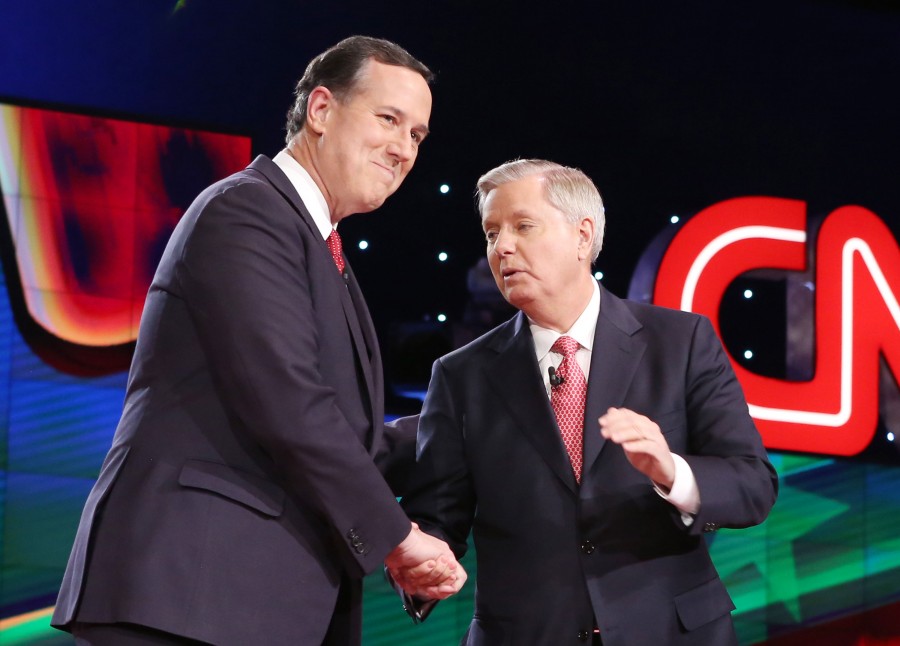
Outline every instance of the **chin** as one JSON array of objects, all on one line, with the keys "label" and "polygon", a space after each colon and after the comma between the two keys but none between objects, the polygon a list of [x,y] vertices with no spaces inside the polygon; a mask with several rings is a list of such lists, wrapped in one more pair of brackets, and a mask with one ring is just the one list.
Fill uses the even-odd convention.
[{"label": "chin", "polygon": [[504,298],[509,304],[517,309],[525,311],[529,303],[530,303],[534,300],[526,295],[511,293],[504,293]]},{"label": "chin", "polygon": [[386,197],[379,197],[381,198],[376,198],[365,201],[364,206],[357,212],[362,213],[367,213],[375,210],[379,208],[383,205],[386,200]]}]

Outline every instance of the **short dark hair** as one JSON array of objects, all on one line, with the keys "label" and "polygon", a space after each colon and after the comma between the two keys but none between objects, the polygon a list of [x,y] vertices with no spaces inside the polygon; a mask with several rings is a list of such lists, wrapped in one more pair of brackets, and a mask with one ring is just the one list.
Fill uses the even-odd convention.
[{"label": "short dark hair", "polygon": [[435,76],[427,67],[398,45],[383,39],[357,35],[346,38],[311,60],[295,89],[295,100],[287,115],[287,128],[286,143],[290,141],[302,128],[306,120],[308,100],[313,89],[319,86],[327,87],[338,100],[344,100],[356,89],[362,69],[370,59],[384,64],[408,68],[418,73],[430,84]]}]

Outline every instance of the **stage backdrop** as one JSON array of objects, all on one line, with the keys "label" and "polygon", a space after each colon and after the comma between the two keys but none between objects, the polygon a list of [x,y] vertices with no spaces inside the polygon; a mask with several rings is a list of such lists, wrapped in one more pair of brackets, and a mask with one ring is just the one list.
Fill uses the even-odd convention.
[{"label": "stage backdrop", "polygon": [[[663,228],[645,253],[631,282],[631,297],[707,313],[724,338],[768,445],[781,478],[781,495],[767,523],[745,531],[719,531],[709,539],[714,560],[735,601],[735,617],[742,644],[761,643],[778,635],[795,640],[823,625],[832,625],[828,637],[900,633],[883,617],[900,596],[900,467],[891,429],[897,400],[894,374],[900,274],[896,240],[878,215],[857,206],[810,219],[802,202],[745,196],[724,202]],[[83,503],[109,445],[121,409],[128,363],[146,290],[168,235],[193,196],[209,183],[245,165],[251,156],[248,137],[7,103],[0,106],[0,185],[2,189],[0,315],[0,623],[3,644],[69,644],[71,638],[48,628],[48,620]],[[377,575],[366,582],[365,644],[456,644],[470,619],[474,584],[439,607],[424,626],[412,626],[394,595]],[[471,553],[464,562],[474,583],[474,563]]]}]

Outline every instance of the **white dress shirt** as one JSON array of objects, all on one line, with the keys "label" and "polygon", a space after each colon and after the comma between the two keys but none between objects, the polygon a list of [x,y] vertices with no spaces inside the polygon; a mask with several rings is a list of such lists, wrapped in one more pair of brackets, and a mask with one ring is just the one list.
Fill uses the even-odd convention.
[{"label": "white dress shirt", "polygon": [[296,190],[313,219],[323,238],[325,240],[336,227],[332,225],[328,206],[324,196],[321,191],[307,171],[284,149],[273,158],[273,162],[283,171]]}]

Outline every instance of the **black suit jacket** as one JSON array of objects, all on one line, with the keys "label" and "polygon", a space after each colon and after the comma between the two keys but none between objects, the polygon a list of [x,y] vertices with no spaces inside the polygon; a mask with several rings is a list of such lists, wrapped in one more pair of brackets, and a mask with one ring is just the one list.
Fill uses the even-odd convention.
[{"label": "black suit jacket", "polygon": [[371,320],[352,270],[340,275],[318,230],[284,173],[270,160],[260,156],[246,169],[204,190],[185,214],[169,242],[147,297],[120,423],[97,482],[86,503],[52,623],[63,628],[73,622],[131,622],[218,644],[285,643],[293,644],[358,643],[361,577],[381,565],[385,555],[407,535],[410,525],[376,465],[383,445],[383,387],[380,356]]},{"label": "black suit jacket", "polygon": [[[709,322],[700,316],[622,300],[601,288],[601,306],[592,354],[585,418],[583,478],[576,484],[540,375],[527,319],[521,313],[471,344],[436,361],[420,421],[417,465],[403,507],[424,529],[447,540],[460,556],[471,528],[478,562],[475,614],[463,643],[474,646],[583,644],[595,624],[601,631],[604,645],[706,644],[718,646],[736,642],[730,616],[733,604],[710,559],[703,534],[719,527],[744,527],[763,521],[774,502],[778,484],[734,373]],[[621,447],[602,439],[597,420],[610,406],[628,407],[658,422],[672,451],[687,459],[699,486],[701,509],[690,526],[685,525],[678,510],[656,493],[647,479],[629,464]]]}]

